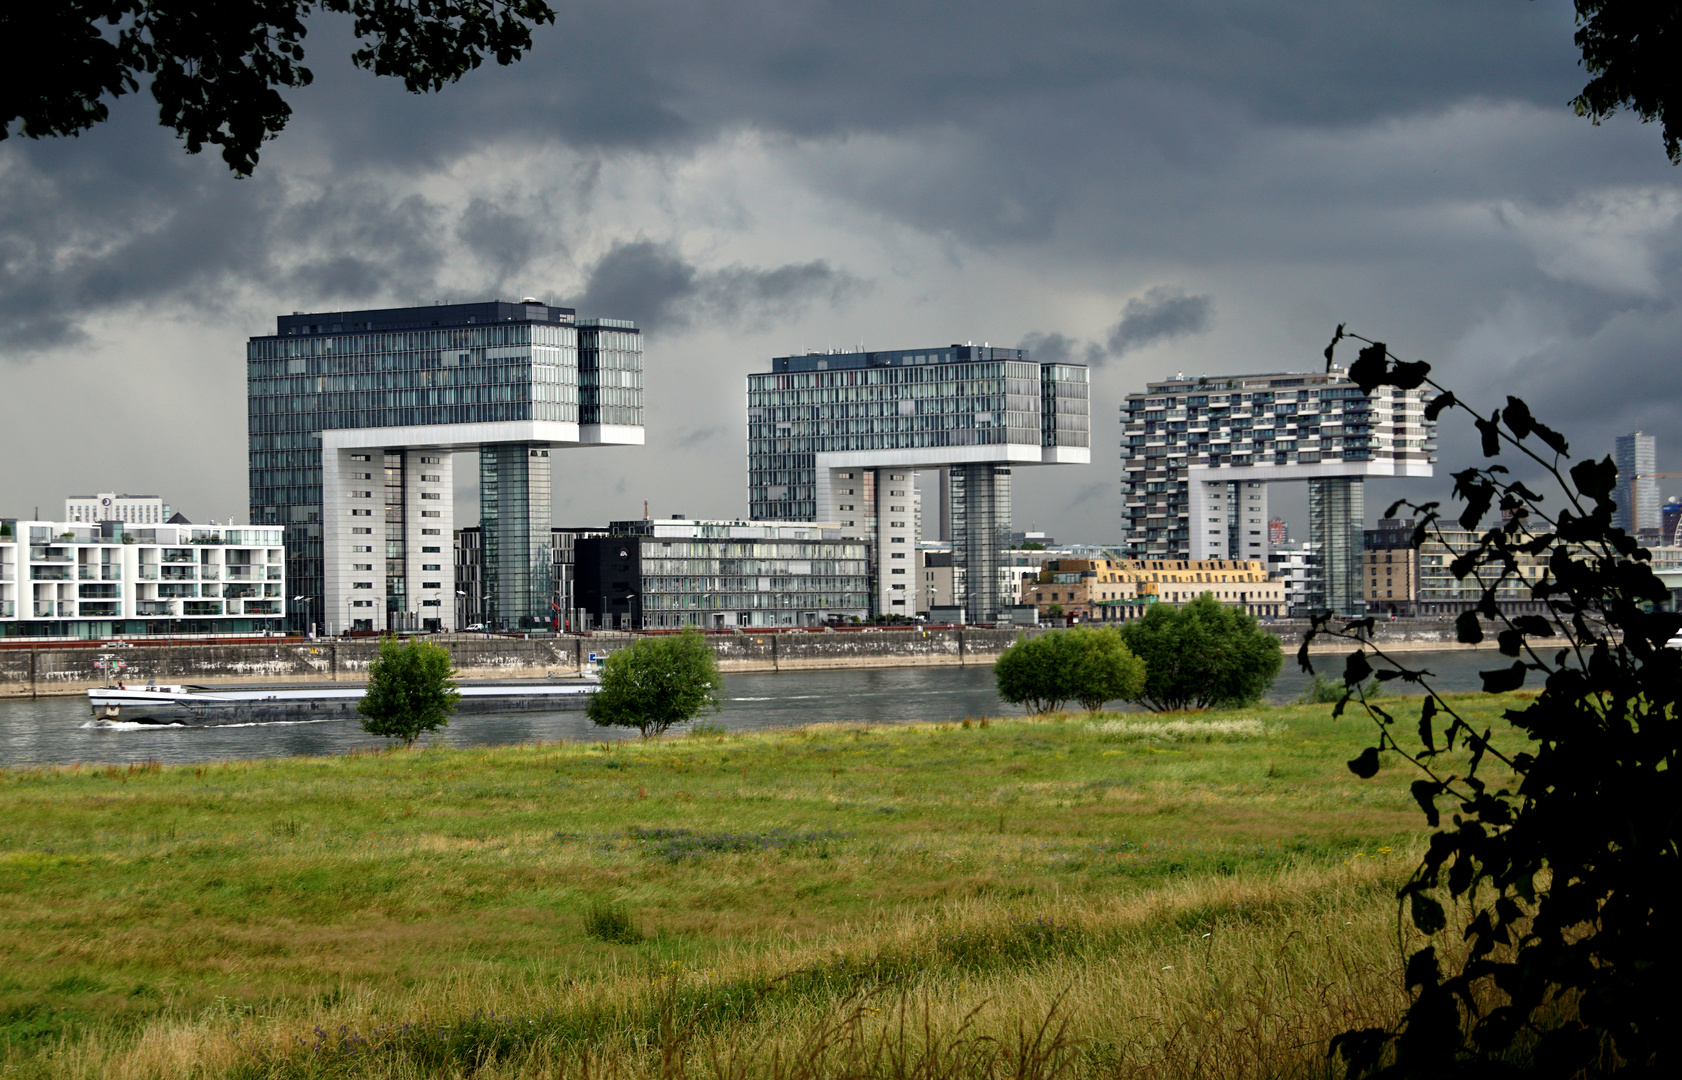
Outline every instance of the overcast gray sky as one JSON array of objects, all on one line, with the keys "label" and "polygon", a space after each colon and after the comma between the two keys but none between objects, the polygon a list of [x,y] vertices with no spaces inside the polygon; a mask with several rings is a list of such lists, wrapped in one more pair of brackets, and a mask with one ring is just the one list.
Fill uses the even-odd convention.
[{"label": "overcast gray sky", "polygon": [[[563,2],[527,60],[424,98],[350,68],[344,24],[317,19],[307,41],[316,84],[292,96],[296,116],[250,180],[235,180],[215,155],[186,156],[143,96],[117,103],[112,122],[76,140],[0,142],[0,513],[60,512],[64,494],[107,489],[160,493],[198,520],[246,513],[243,342],[284,312],[533,295],[646,327],[647,447],[569,452],[556,459],[556,519],[572,524],[657,512],[721,517],[746,513],[744,375],[775,355],[829,346],[906,347],[984,340],[1093,362],[1093,464],[1020,471],[1016,518],[1078,541],[1113,542],[1118,534],[1117,407],[1126,393],[1161,375],[1314,369],[1337,321],[1433,364],[1475,401],[1517,391],[1579,447],[1609,449],[1613,435],[1639,427],[1659,435],[1659,468],[1681,471],[1678,289],[1682,190],[1654,129],[1624,118],[1595,129],[1566,107],[1582,82],[1564,0],[1109,2]],[[1369,513],[1397,492],[1436,498],[1448,483],[1372,486]],[[1475,443],[1456,428],[1443,437],[1443,466],[1464,464]],[[1281,491],[1276,502],[1300,518],[1301,499]]]}]

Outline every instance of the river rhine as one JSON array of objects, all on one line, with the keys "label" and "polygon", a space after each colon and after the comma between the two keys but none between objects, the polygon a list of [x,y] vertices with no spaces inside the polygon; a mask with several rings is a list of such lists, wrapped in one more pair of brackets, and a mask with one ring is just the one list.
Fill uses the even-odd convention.
[{"label": "river rhine", "polygon": [[[160,762],[171,764],[250,758],[339,754],[384,743],[362,731],[354,718],[191,728],[95,725],[83,695],[0,702],[0,767],[25,767],[39,764]],[[726,675],[725,710],[708,721],[730,730],[766,729],[820,722],[865,722],[950,721],[969,717],[1015,715],[1021,711],[998,700],[989,665],[855,669]],[[460,715],[430,742],[454,746],[482,746],[558,740],[598,741],[635,736],[627,730],[598,728],[577,712]],[[1511,663],[1491,650],[1408,653],[1403,662],[1435,672],[1437,688],[1449,692],[1479,689],[1478,671]],[[1288,655],[1269,700],[1284,704],[1299,694],[1307,679]],[[1329,654],[1316,664],[1326,674],[1341,672],[1342,660]]]}]

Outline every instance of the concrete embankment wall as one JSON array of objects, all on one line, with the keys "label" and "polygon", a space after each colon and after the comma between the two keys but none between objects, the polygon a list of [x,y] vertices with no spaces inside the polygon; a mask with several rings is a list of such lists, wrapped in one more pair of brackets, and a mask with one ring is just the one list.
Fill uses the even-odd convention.
[{"label": "concrete embankment wall", "polygon": [[[77,693],[112,680],[99,664],[102,659],[122,664],[117,676],[127,683],[252,684],[363,681],[380,645],[376,638],[309,643],[138,646],[126,648],[48,646],[0,649],[0,697]],[[1021,633],[1038,634],[1046,631],[993,630],[974,627],[753,634],[708,635],[723,671],[787,671],[857,667],[989,664]],[[515,638],[456,635],[432,638],[448,648],[463,679],[544,677],[548,673],[572,675],[588,665],[591,654],[603,656],[635,640],[628,634],[597,634],[587,637]],[[1457,648],[1452,622],[1400,620],[1377,625],[1375,644],[1397,651]],[[1307,623],[1283,622],[1267,625],[1289,653],[1298,649]],[[1348,651],[1349,643],[1326,642],[1326,651]]]}]

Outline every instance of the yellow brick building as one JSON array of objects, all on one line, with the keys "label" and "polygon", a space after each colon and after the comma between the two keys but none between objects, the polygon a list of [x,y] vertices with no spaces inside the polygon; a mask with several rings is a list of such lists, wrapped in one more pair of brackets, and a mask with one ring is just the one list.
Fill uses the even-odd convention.
[{"label": "yellow brick building", "polygon": [[1285,616],[1284,582],[1270,579],[1263,562],[1252,560],[1176,560],[1060,559],[1047,561],[1038,575],[1024,575],[1020,603],[1034,605],[1044,617],[1056,603],[1064,616],[1083,622],[1116,622],[1140,616],[1153,603],[1183,604],[1208,593],[1221,603],[1240,607],[1258,617],[1272,618]]}]

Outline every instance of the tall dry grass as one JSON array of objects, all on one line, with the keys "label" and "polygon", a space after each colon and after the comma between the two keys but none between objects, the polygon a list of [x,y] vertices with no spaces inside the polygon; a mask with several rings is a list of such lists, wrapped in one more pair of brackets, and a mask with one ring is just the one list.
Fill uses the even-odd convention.
[{"label": "tall dry grass", "polygon": [[1182,1077],[1332,1077],[1341,1069],[1324,1057],[1327,1040],[1345,1028],[1389,1022],[1403,1006],[1394,884],[1415,857],[1399,853],[1333,867],[1302,865],[1269,875],[1196,878],[1124,897],[982,898],[881,917],[811,940],[728,950],[705,969],[647,966],[629,958],[584,981],[549,978],[540,970],[517,981],[467,970],[405,990],[346,986],[330,1000],[278,1001],[256,1009],[223,1007],[153,1020],[137,1032],[97,1031],[48,1055],[7,1061],[0,1074],[35,1074],[44,1080],[335,1077],[780,1077],[795,1078]]}]

